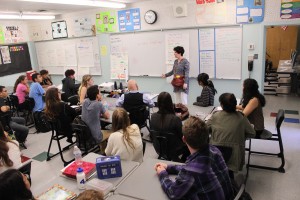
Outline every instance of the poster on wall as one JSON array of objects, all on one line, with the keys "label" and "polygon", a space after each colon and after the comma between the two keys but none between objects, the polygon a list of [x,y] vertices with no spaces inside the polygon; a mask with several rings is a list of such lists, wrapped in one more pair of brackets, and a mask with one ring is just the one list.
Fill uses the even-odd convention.
[{"label": "poster on wall", "polygon": [[120,32],[133,31],[140,30],[141,28],[140,13],[140,9],[138,8],[133,8],[135,9],[131,9],[118,11],[119,29]]},{"label": "poster on wall", "polygon": [[232,2],[221,0],[199,0],[198,2],[197,0],[196,13],[196,18],[197,24],[201,25],[202,24],[234,24],[235,22],[235,14],[234,9],[236,8],[236,4]]},{"label": "poster on wall", "polygon": [[80,18],[75,18],[74,21],[74,26],[75,36],[91,36],[93,35],[92,24],[91,19],[87,17],[84,17]]},{"label": "poster on wall", "polygon": [[118,79],[127,80],[128,78],[128,54],[116,53],[115,54],[111,54],[110,58],[111,62],[111,79]]},{"label": "poster on wall", "polygon": [[237,0],[236,13],[236,22],[239,24],[255,23],[259,23],[263,21],[264,17],[265,4],[265,0],[247,0],[249,1],[243,0]]},{"label": "poster on wall", "polygon": [[291,19],[300,18],[300,0],[281,0],[281,11],[280,15],[281,19]]},{"label": "poster on wall", "polygon": [[115,11],[108,11],[106,12],[97,13],[96,16],[96,32],[97,34],[101,33],[110,32],[116,32],[117,28],[116,13]]},{"label": "poster on wall", "polygon": [[11,63],[11,59],[10,55],[9,48],[8,46],[1,46],[0,49],[3,61],[3,64],[7,64]]},{"label": "poster on wall", "polygon": [[19,43],[24,41],[23,31],[22,30],[19,26],[5,26],[5,43]]}]

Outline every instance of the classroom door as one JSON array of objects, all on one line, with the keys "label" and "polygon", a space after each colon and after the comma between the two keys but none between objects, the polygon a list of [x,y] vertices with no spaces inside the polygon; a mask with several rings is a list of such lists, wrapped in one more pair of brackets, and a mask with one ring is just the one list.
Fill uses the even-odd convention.
[{"label": "classroom door", "polygon": [[272,26],[267,28],[266,45],[266,54],[267,52],[266,58],[271,61],[272,61],[273,65],[273,68],[277,68],[279,63],[279,60],[289,60],[290,58],[291,50],[297,49],[296,48],[297,44],[298,26],[289,26],[285,27],[277,26]]}]

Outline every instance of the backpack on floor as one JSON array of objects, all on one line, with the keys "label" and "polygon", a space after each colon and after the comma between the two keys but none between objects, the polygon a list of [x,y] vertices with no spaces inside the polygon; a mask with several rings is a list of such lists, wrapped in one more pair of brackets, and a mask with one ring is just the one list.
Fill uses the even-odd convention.
[{"label": "backpack on floor", "polygon": [[49,122],[48,122],[46,117],[44,113],[39,111],[37,111],[33,113],[34,121],[36,130],[38,131],[36,132],[41,132],[43,133],[51,131],[51,126]]}]

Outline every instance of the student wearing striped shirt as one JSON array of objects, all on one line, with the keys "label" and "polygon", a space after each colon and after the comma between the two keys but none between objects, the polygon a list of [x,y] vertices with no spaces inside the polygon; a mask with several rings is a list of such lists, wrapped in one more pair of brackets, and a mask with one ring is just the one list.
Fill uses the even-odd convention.
[{"label": "student wearing striped shirt", "polygon": [[214,104],[214,96],[217,92],[217,91],[214,87],[213,83],[209,79],[209,75],[205,73],[201,73],[200,75],[199,73],[197,80],[198,80],[198,84],[203,87],[201,94],[198,98],[197,96],[196,102],[193,103],[193,105],[202,106],[202,107],[213,106]]},{"label": "student wearing striped shirt", "polygon": [[[209,136],[206,124],[200,119],[196,117],[191,117],[186,120],[183,126],[183,140],[187,145],[191,154],[188,158],[185,165],[168,165],[164,163],[158,163],[154,166],[158,176],[162,187],[164,191],[170,199],[188,199],[197,200],[195,199],[208,200],[214,199],[221,200],[229,200],[233,199],[233,190],[227,167],[220,151],[215,147],[208,144],[208,138]],[[177,174],[175,181],[170,179],[169,174]]]}]

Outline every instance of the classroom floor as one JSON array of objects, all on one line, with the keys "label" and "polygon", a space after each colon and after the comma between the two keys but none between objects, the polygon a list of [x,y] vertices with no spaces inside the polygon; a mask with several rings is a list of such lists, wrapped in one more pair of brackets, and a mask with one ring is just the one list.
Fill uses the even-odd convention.
[{"label": "classroom floor", "polygon": [[[300,162],[299,158],[300,148],[300,130],[299,117],[300,108],[299,104],[300,98],[298,97],[282,96],[266,96],[267,104],[264,109],[265,123],[265,127],[272,132],[276,133],[275,126],[275,113],[280,109],[284,109],[287,120],[283,123],[281,128],[285,154],[285,167],[286,173],[281,173],[277,172],[250,168],[249,177],[245,191],[249,192],[253,199],[258,200],[268,199],[277,200],[294,200],[299,199],[300,193],[299,187],[300,179]],[[42,186],[47,180],[51,180],[55,175],[59,174],[63,166],[59,156],[54,157],[49,161],[45,160],[49,142],[50,140],[50,132],[47,133],[29,134],[26,144],[28,148],[22,150],[23,155],[28,157],[33,158],[32,169],[32,189],[34,196],[39,195],[38,191],[40,191]],[[278,142],[254,140],[252,148],[256,150],[267,150],[273,152],[279,152]],[[251,164],[268,164],[271,166],[279,166],[280,161],[277,157],[259,156],[251,156]],[[157,155],[151,143],[147,143],[145,155],[144,157],[157,158]],[[72,149],[64,153],[66,160],[73,158]],[[57,149],[57,144],[54,142],[51,152],[54,153]],[[34,132],[34,128],[32,128],[30,132]],[[160,184],[158,180],[156,184]]]}]

